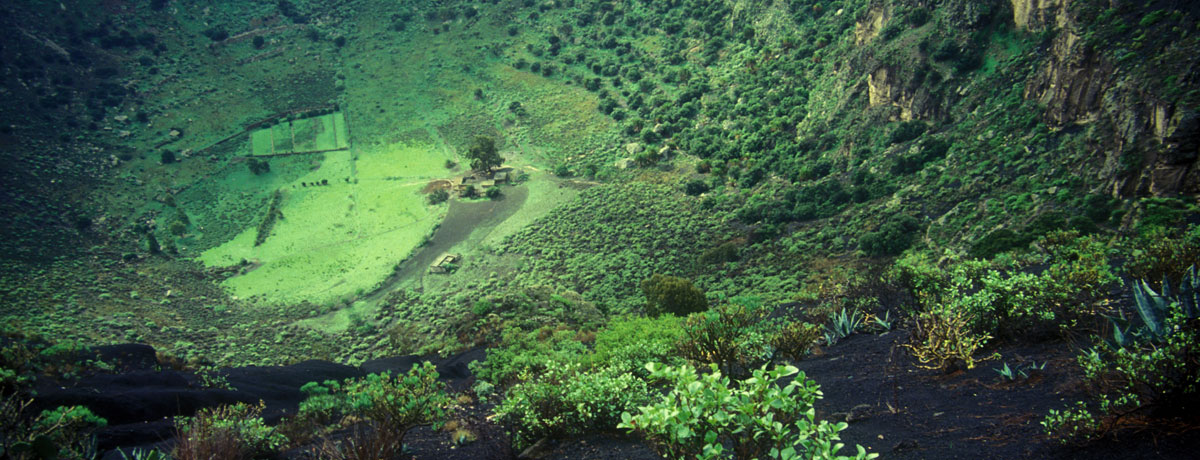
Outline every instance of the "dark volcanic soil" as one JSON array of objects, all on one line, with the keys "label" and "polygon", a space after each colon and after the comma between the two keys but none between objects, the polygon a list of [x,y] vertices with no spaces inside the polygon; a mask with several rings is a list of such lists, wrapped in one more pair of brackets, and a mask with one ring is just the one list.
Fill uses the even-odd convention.
[{"label": "dark volcanic soil", "polygon": [[[918,459],[1000,458],[1194,458],[1200,439],[1192,433],[1133,432],[1085,447],[1063,446],[1043,436],[1040,422],[1049,409],[1058,409],[1086,397],[1080,385],[1073,346],[1060,342],[998,348],[1001,358],[981,362],[976,368],[949,373],[919,369],[903,347],[908,332],[899,330],[881,334],[857,333],[797,364],[798,368],[821,385],[824,397],[818,405],[818,417],[851,423],[841,435],[848,455],[859,444],[885,458]],[[85,404],[113,423],[99,434],[102,447],[150,445],[169,439],[173,431],[165,417],[220,403],[266,400],[268,422],[295,408],[301,396],[297,388],[308,381],[347,377],[386,370],[404,370],[423,359],[434,361],[451,390],[468,393],[473,381],[466,364],[485,357],[483,349],[444,359],[434,356],[393,358],[369,362],[358,368],[315,360],[290,366],[236,368],[224,372],[237,391],[197,389],[193,375],[154,369],[153,350],[144,346],[105,347],[104,353],[123,356],[117,375],[95,375],[63,387],[46,385],[39,390],[38,405]],[[411,459],[455,460],[516,458],[503,429],[489,419],[493,401],[483,402],[471,399],[453,418],[479,436],[476,441],[455,445],[449,432],[421,426],[406,437]],[[545,440],[535,454],[542,459],[659,459],[647,445],[632,437],[614,433],[593,435],[577,439]],[[1004,382],[994,369],[1006,363],[1016,365],[1033,361],[1047,365],[1026,379]]]}]

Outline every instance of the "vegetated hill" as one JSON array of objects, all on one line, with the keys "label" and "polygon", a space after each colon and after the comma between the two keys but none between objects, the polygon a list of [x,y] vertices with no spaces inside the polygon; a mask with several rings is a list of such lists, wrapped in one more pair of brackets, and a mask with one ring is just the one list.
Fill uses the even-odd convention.
[{"label": "vegetated hill", "polygon": [[[479,383],[461,396],[494,398],[513,445],[613,430],[621,412],[654,401],[645,361],[713,363],[737,378],[764,364],[791,362],[829,382],[843,372],[872,385],[871,401],[830,384],[831,418],[854,421],[869,413],[879,433],[846,432],[857,443],[920,457],[953,456],[955,442],[983,449],[1042,433],[1039,422],[1055,406],[1046,424],[1055,439],[1103,438],[1131,427],[1186,432],[1197,420],[1175,409],[1194,407],[1195,319],[1148,308],[1146,289],[1186,282],[1186,268],[1200,261],[1200,85],[1200,7],[1188,1],[1100,2],[1057,0],[678,0],[149,2],[79,1],[50,6],[30,2],[2,6],[4,109],[0,109],[2,316],[52,338],[99,342],[142,341],[193,365],[291,363],[316,356],[355,364],[399,354],[461,351],[475,345],[494,347],[472,370]],[[477,135],[488,136],[528,182],[500,189],[495,206],[465,196],[446,204],[423,196],[468,172],[459,164]],[[348,148],[333,152],[297,152],[297,124],[314,130],[330,111],[350,121]],[[948,405],[936,395],[948,387],[1014,428],[998,433],[965,408],[933,424]],[[439,276],[411,264],[444,251],[465,256]],[[980,361],[1003,359],[1007,382],[984,384]],[[1016,413],[994,405],[1018,386],[1028,407]],[[471,406],[471,420],[500,432],[482,408]],[[685,319],[639,317],[649,310],[693,314]],[[1036,448],[1008,454],[1036,456],[1056,443],[1041,437]],[[845,369],[849,362],[887,369],[881,374]],[[1074,359],[1057,344],[1097,350]],[[210,267],[200,253],[227,244]],[[685,309],[646,304],[691,298]],[[352,435],[304,426],[339,440]],[[941,426],[936,434],[897,427]],[[881,333],[870,339],[841,340],[861,332]],[[1170,385],[1144,383],[1164,373]],[[818,343],[825,357],[808,359]]]}]

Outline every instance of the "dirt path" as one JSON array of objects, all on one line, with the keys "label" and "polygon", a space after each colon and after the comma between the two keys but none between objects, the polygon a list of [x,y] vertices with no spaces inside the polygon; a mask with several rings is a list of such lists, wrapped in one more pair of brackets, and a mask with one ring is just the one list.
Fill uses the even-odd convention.
[{"label": "dirt path", "polygon": [[399,269],[385,280],[381,287],[363,297],[363,301],[374,303],[393,291],[400,283],[406,280],[419,279],[424,276],[430,266],[438,256],[465,240],[478,228],[495,226],[514,214],[524,203],[528,196],[528,188],[523,185],[512,187],[505,187],[503,199],[469,201],[457,200],[451,201],[447,214],[428,244],[402,263]]}]

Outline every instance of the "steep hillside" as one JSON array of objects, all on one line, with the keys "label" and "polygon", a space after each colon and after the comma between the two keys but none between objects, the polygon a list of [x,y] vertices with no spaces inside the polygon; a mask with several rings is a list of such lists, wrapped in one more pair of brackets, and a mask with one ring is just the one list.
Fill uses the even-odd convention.
[{"label": "steep hillside", "polygon": [[[646,387],[645,361],[715,363],[736,377],[767,363],[803,363],[814,346],[831,349],[852,333],[903,331],[863,347],[888,347],[930,378],[969,374],[977,363],[1030,348],[1069,367],[1047,375],[1089,404],[1096,417],[1055,422],[1101,438],[1131,426],[1196,426],[1193,419],[1161,415],[1164,389],[1112,402],[1125,388],[1099,376],[1108,364],[1170,346],[1192,366],[1194,343],[1163,332],[1166,322],[1192,332],[1195,315],[1187,307],[1188,268],[1200,261],[1200,5],[1189,1],[949,0],[410,0],[396,1],[28,0],[0,5],[0,64],[5,104],[0,114],[0,318],[28,335],[70,344],[147,343],[157,348],[164,363],[186,366],[281,365],[317,358],[352,364],[406,354],[452,354],[484,346],[501,356],[475,365],[479,382],[517,395],[532,376]],[[562,433],[522,426],[518,396],[504,401],[515,444]],[[742,325],[707,345],[735,345],[725,356],[687,340],[722,322]],[[605,333],[653,348],[604,353]],[[1050,352],[1047,343],[1112,352],[1072,358]],[[538,353],[550,355],[551,367],[520,361]],[[643,328],[660,328],[664,336],[638,337]]]}]

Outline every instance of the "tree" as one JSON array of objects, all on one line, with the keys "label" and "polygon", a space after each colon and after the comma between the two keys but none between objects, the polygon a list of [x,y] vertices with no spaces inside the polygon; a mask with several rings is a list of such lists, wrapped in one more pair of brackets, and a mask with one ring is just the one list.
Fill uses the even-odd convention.
[{"label": "tree", "polygon": [[485,136],[477,136],[467,153],[472,169],[479,171],[488,171],[503,164],[504,159],[500,157],[497,150],[493,139]]},{"label": "tree", "polygon": [[709,307],[703,292],[692,284],[690,280],[678,277],[655,274],[650,278],[642,281],[641,288],[647,299],[646,314],[653,317],[666,313],[683,316],[696,312],[704,311]]}]

